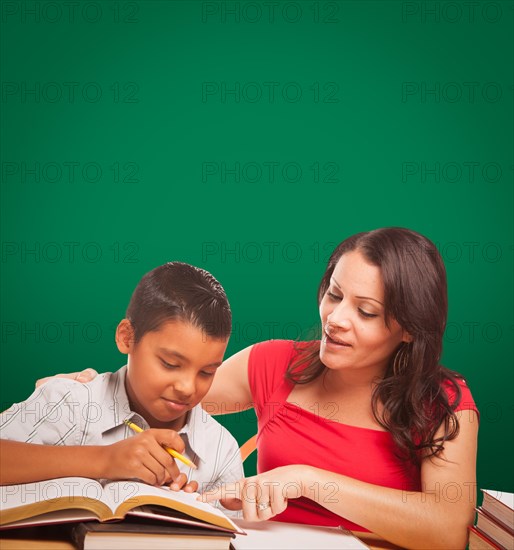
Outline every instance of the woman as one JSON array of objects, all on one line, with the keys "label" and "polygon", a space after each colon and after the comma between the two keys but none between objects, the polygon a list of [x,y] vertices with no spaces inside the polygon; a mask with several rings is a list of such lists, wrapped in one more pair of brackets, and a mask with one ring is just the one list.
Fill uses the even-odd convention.
[{"label": "woman", "polygon": [[416,548],[466,548],[467,528],[473,521],[476,492],[476,467],[478,412],[463,378],[439,365],[447,313],[446,275],[442,259],[432,242],[415,232],[400,228],[384,228],[350,237],[341,243],[332,254],[318,292],[323,339],[312,342],[268,341],[248,347],[227,360],[219,370],[203,405],[210,412],[235,412],[254,406],[258,419],[258,475],[202,495],[205,501],[220,499],[227,508],[242,508],[246,520],[274,519],[324,525],[342,525],[353,530],[368,530],[400,546]]}]

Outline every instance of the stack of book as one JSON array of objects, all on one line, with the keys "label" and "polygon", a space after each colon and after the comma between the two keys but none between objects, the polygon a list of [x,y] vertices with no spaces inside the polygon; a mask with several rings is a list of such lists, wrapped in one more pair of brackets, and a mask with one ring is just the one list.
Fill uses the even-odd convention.
[{"label": "stack of book", "polygon": [[196,493],[175,492],[165,487],[158,488],[133,481],[120,481],[101,484],[96,480],[74,477],[20,485],[0,486],[0,549],[34,549],[125,550],[167,550],[174,548],[193,550],[253,550],[267,548],[288,550],[341,549],[365,550],[369,547],[350,532],[337,528],[268,522],[251,523],[232,519],[217,508],[198,500]]},{"label": "stack of book", "polygon": [[165,487],[154,487],[133,481],[111,482],[103,485],[96,480],[76,477],[71,477],[20,485],[0,486],[0,548],[28,548],[26,541],[15,533],[28,528],[40,527],[43,531],[53,525],[69,523],[79,524],[71,529],[71,538],[76,548],[89,550],[98,549],[119,549],[123,550],[168,548],[174,543],[175,547],[210,550],[229,550],[231,542],[237,533],[245,534],[231,519],[218,509],[197,500],[197,494],[173,491]]},{"label": "stack of book", "polygon": [[475,527],[470,527],[469,550],[507,550],[514,549],[514,493],[509,493],[483,489],[483,499],[482,506],[477,509],[477,519]]}]

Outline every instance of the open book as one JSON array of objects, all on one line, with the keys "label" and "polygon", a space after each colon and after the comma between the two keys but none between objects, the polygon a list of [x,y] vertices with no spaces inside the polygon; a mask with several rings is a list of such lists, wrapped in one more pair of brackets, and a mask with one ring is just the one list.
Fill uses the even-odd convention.
[{"label": "open book", "polygon": [[197,526],[230,532],[245,534],[242,530],[220,510],[197,500],[198,493],[175,492],[166,487],[156,487],[133,481],[122,481],[110,482],[104,485],[96,480],[78,477],[65,477],[41,482],[0,487],[0,529],[45,524],[82,521],[96,519],[102,522],[124,519],[127,515]]}]

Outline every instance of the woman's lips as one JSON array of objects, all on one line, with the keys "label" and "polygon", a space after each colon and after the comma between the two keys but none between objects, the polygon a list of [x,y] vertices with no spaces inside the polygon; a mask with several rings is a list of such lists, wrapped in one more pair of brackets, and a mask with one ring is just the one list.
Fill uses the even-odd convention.
[{"label": "woman's lips", "polygon": [[352,346],[351,345],[341,340],[337,340],[332,337],[327,333],[325,333],[326,339],[325,341],[327,345],[333,346],[339,348],[349,348]]}]

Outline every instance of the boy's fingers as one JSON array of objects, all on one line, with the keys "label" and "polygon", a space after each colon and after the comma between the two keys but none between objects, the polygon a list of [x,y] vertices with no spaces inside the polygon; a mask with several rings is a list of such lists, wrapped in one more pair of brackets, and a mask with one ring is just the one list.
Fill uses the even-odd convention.
[{"label": "boy's fingers", "polygon": [[179,478],[181,474],[179,469],[173,457],[159,444],[158,449],[152,449],[152,455],[165,469],[169,475],[169,480],[174,482]]},{"label": "boy's fingers", "polygon": [[181,490],[183,487],[187,482],[187,477],[184,473],[180,473],[177,478],[174,479],[170,486],[171,489],[177,491]]},{"label": "boy's fingers", "polygon": [[160,445],[173,449],[182,454],[185,450],[185,446],[184,442],[178,433],[172,430],[158,429],[160,430],[155,430],[155,436]]},{"label": "boy's fingers", "polygon": [[183,487],[183,490],[186,492],[192,493],[198,491],[198,482],[196,481],[192,481],[188,483]]},{"label": "boy's fingers", "polygon": [[164,443],[167,447],[171,448],[179,452],[179,453],[183,453],[185,450],[185,444],[182,438],[176,432],[170,431],[170,435],[171,437],[168,436],[168,441]]},{"label": "boy's fingers", "polygon": [[[143,456],[148,457],[143,459],[144,465],[157,474],[159,484],[169,483],[177,477],[180,473],[173,459],[155,439],[150,439],[147,446],[142,452]],[[139,434],[143,436],[148,432],[144,434]]]},{"label": "boy's fingers", "polygon": [[142,478],[144,482],[154,485],[161,485],[165,483],[166,479],[166,471],[164,467],[153,456],[149,454],[142,463],[142,465],[146,470],[145,474],[146,479]]}]

